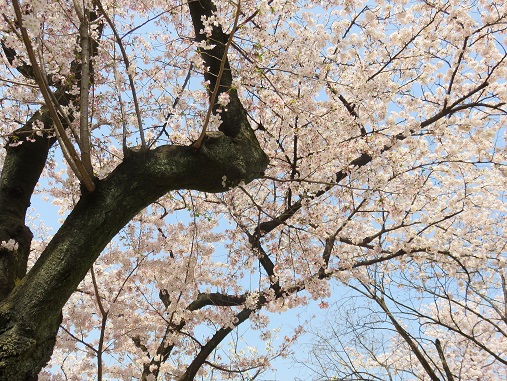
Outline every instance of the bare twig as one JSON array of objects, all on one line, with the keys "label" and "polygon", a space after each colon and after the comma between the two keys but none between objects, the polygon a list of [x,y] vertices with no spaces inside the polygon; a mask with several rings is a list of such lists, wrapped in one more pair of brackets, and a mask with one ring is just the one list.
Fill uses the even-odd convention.
[{"label": "bare twig", "polygon": [[100,1],[101,0],[94,0],[94,2],[97,6],[99,10],[104,17],[111,28],[115,37],[117,43],[120,49],[125,66],[128,77],[133,99],[137,120],[138,128],[140,136],[141,142],[141,150],[146,150],[147,148],[142,125],[142,121],[139,104],[136,91],[133,77],[130,69],[131,67],[129,59],[122,42],[122,40],[118,33],[114,24],[111,19],[107,14]]},{"label": "bare twig", "polygon": [[367,288],[371,298],[378,304],[387,316],[391,321],[399,335],[402,337],[416,357],[432,381],[440,381],[436,374],[431,365],[410,335],[402,326],[395,317],[390,310],[385,302],[383,298],[378,296],[365,285],[363,284],[364,287]]},{"label": "bare twig", "polygon": [[[193,68],[193,63],[190,63],[188,71],[180,90],[179,94],[176,97],[172,105],[172,109],[176,109],[175,108],[178,104],[183,93],[191,77],[192,72]],[[172,112],[167,115],[166,120],[162,126],[160,131],[156,138],[152,141],[148,147],[149,148],[155,144],[162,135],[164,132],[169,138],[169,136],[166,130],[168,124],[173,113]]]}]

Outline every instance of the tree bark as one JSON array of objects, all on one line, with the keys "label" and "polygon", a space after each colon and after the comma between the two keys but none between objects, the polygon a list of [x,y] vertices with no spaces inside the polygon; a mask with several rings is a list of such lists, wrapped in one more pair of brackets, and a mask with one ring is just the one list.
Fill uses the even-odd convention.
[{"label": "tree bark", "polygon": [[124,225],[144,208],[171,190],[190,189],[208,192],[223,192],[243,181],[247,183],[262,175],[268,161],[249,126],[243,125],[236,137],[228,137],[221,133],[215,133],[207,138],[199,152],[184,146],[163,146],[151,151],[131,153],[106,179],[97,182],[97,189],[92,193],[84,194],[34,266],[0,306],[0,380],[32,380],[49,359],[60,319],[61,309],[100,253]]},{"label": "tree bark", "polygon": [[10,138],[10,143],[25,141],[17,147],[6,145],[7,154],[3,166],[0,181],[0,242],[16,241],[18,247],[14,250],[9,250],[5,248],[0,248],[0,300],[3,300],[14,287],[16,281],[22,278],[25,274],[32,236],[31,232],[25,225],[26,212],[30,204],[30,199],[46,161],[49,148],[54,143],[54,139],[48,139],[47,137],[35,136],[33,143],[28,143],[25,139],[33,134],[32,122],[39,121],[50,127],[51,121],[47,113],[37,112],[26,125]]}]

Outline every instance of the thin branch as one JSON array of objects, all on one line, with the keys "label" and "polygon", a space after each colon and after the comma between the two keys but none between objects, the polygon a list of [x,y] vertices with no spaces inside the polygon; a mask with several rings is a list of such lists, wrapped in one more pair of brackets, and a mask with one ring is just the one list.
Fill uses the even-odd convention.
[{"label": "thin branch", "polygon": [[0,82],[4,82],[10,84],[20,86],[25,86],[34,88],[38,88],[38,86],[36,85],[31,84],[27,83],[18,82],[18,81],[11,80],[0,78]]},{"label": "thin branch", "polygon": [[84,4],[82,6],[79,4],[79,0],[74,0],[74,4],[76,12],[80,21],[80,25],[79,29],[81,50],[80,54],[81,58],[80,102],[80,130],[80,137],[79,141],[81,152],[81,159],[86,170],[89,176],[93,178],[93,170],[90,153],[90,134],[88,121],[89,117],[88,109],[89,101],[90,73],[90,52],[89,17],[89,13]]},{"label": "thin branch", "polygon": [[439,339],[435,339],[435,346],[439,355],[440,358],[445,372],[447,377],[447,381],[454,381],[454,378],[452,372],[451,372],[446,360],[442,347],[441,343]]},{"label": "thin branch", "polygon": [[338,227],[334,233],[326,238],[325,242],[325,246],[322,257],[324,261],[324,266],[319,269],[319,275],[320,273],[324,274],[329,264],[331,253],[333,249],[336,238],[340,232],[344,229],[349,221],[351,221],[354,216],[358,213],[362,206],[366,203],[366,199],[363,199],[351,212],[342,224]]},{"label": "thin branch", "polygon": [[194,379],[198,371],[206,361],[208,357],[231,331],[249,318],[254,311],[246,308],[235,315],[235,320],[229,327],[219,329],[201,349],[187,368],[185,372],[177,381],[190,381]]},{"label": "thin branch", "polygon": [[13,0],[12,2],[18,22],[22,36],[23,42],[26,48],[34,73],[36,81],[42,94],[56,128],[55,129],[56,134],[62,148],[62,151],[67,161],[78,178],[89,192],[95,191],[95,185],[85,169],[74,147],[66,134],[63,126],[52,99],[50,89],[46,84],[36,59],[35,53],[32,47],[30,38],[26,29],[22,23],[22,13],[18,0]]},{"label": "thin branch", "polygon": [[[464,53],[466,49],[469,37],[468,36],[464,38],[463,45],[457,60],[456,66],[452,74],[450,79],[448,88],[446,93],[450,96],[454,82],[456,76],[458,72],[460,65],[463,60]],[[444,110],[447,106],[447,97],[444,101],[443,108]]]},{"label": "thin branch", "polygon": [[[205,361],[204,364],[221,371],[223,372],[232,373],[237,373],[242,374],[250,370],[257,369],[261,366],[251,366],[246,368],[240,369],[230,369],[215,363],[213,363],[209,361]],[[257,370],[256,374],[261,371],[262,370]]]},{"label": "thin branch", "polygon": [[106,311],[102,303],[94,271],[93,265],[90,270],[96,299],[99,309],[101,313],[101,324],[99,340],[97,352],[97,380],[102,381],[103,369],[102,358],[106,326],[108,317],[109,311]]},{"label": "thin branch", "polygon": [[147,149],[147,147],[142,126],[141,114],[133,77],[130,69],[131,67],[129,59],[122,42],[122,40],[118,33],[114,24],[109,16],[108,16],[103,7],[100,0],[94,0],[99,10],[104,17],[111,28],[115,37],[117,43],[120,49],[125,66],[129,81],[134,104],[137,120],[138,128],[140,136],[141,142],[141,150],[143,151]]},{"label": "thin branch", "polygon": [[76,336],[65,327],[62,325],[60,325],[60,328],[65,332],[73,339],[78,342],[82,344],[91,350],[92,352],[97,353],[97,348],[96,350],[93,346],[81,339]]},{"label": "thin branch", "polygon": [[411,350],[417,358],[424,369],[432,381],[440,381],[431,366],[410,335],[401,325],[396,319],[387,306],[383,298],[381,298],[376,295],[369,290],[368,287],[363,284],[369,291],[371,297],[381,308],[386,314],[391,321],[394,326],[396,330],[409,346]]},{"label": "thin branch", "polygon": [[419,31],[408,40],[394,56],[390,57],[388,61],[379,69],[366,80],[366,82],[368,82],[373,79],[382,72],[387,67],[398,58],[399,55],[408,48],[408,46],[414,42],[424,30],[430,26],[435,21],[437,14],[438,13],[436,13],[427,24],[422,27]]},{"label": "thin branch", "polygon": [[41,51],[38,50],[40,64],[39,69],[41,72],[44,85],[48,91],[54,106],[59,114],[64,123],[68,126],[71,133],[79,146],[80,137],[72,127],[72,123],[67,114],[62,107],[56,95],[50,89],[50,82],[48,82],[48,75],[45,70],[44,65],[45,65],[44,58]]},{"label": "thin branch", "polygon": [[[179,93],[176,97],[172,105],[172,109],[173,109],[177,106],[184,91],[191,77],[192,72],[193,68],[193,63],[190,63],[188,71],[183,83],[181,89]],[[151,148],[158,140],[162,135],[164,132],[169,138],[169,136],[166,129],[169,122],[170,118],[173,115],[172,112],[167,115],[166,120],[162,126],[161,125],[161,130],[157,136],[151,143],[148,148]]]}]

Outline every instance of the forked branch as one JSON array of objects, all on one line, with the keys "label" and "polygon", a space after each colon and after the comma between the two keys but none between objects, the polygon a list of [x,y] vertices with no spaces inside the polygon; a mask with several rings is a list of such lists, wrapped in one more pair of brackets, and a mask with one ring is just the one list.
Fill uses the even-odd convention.
[{"label": "forked branch", "polygon": [[22,13],[18,0],[13,0],[12,2],[22,37],[23,42],[26,48],[34,74],[35,78],[55,126],[55,131],[63,153],[65,158],[80,181],[89,192],[93,192],[95,188],[95,184],[83,165],[72,143],[66,133],[53,101],[49,87],[44,79],[40,69],[27,31],[22,22]]},{"label": "forked branch", "polygon": [[224,48],[223,56],[222,57],[219,70],[216,81],[210,100],[210,102],[205,119],[200,135],[197,140],[197,141],[192,144],[192,147],[196,149],[200,149],[203,139],[204,139],[211,115],[215,106],[215,105],[221,84],[221,81],[227,60],[228,50],[232,42],[233,37],[237,29],[238,25],[239,16],[241,11],[240,8],[240,0],[238,0],[237,5],[233,27]]}]

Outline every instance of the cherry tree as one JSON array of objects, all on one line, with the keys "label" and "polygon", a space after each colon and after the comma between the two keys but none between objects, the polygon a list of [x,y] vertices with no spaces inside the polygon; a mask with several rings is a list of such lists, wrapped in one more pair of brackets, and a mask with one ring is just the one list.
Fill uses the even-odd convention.
[{"label": "cherry tree", "polygon": [[350,284],[350,293],[331,309],[327,323],[315,323],[313,330],[312,348],[307,356],[298,356],[297,361],[312,374],[312,379],[372,380],[376,379],[409,380],[505,380],[507,368],[505,347],[506,333],[506,321],[505,317],[507,288],[504,275],[493,274],[486,266],[479,272],[469,273],[465,267],[458,268],[451,277],[439,263],[425,263],[426,278],[423,282],[416,278],[394,277],[370,273],[371,277],[367,283]]},{"label": "cherry tree", "polygon": [[[404,366],[407,373],[419,366],[433,380],[446,373],[457,379],[459,363],[448,361],[454,350],[479,361],[504,363],[505,311],[497,285],[505,284],[506,86],[506,35],[507,5],[501,1],[408,1],[396,2],[247,0],[151,1],[77,0],[71,1],[8,1],[0,3],[2,58],[0,67],[2,134],[6,142],[0,184],[0,380],[120,379],[179,380],[256,377],[277,356],[286,353],[301,329],[279,341],[268,325],[267,311],[277,313],[329,297],[331,281],[361,290],[390,320],[405,348],[420,361]],[[416,342],[396,314],[412,315],[428,326],[423,336],[440,340]],[[266,345],[266,351],[244,344],[238,328],[249,323]],[[44,202],[57,207],[64,221],[46,226]],[[400,296],[414,293],[425,300],[420,311]],[[428,342],[437,355],[417,355]]]}]

